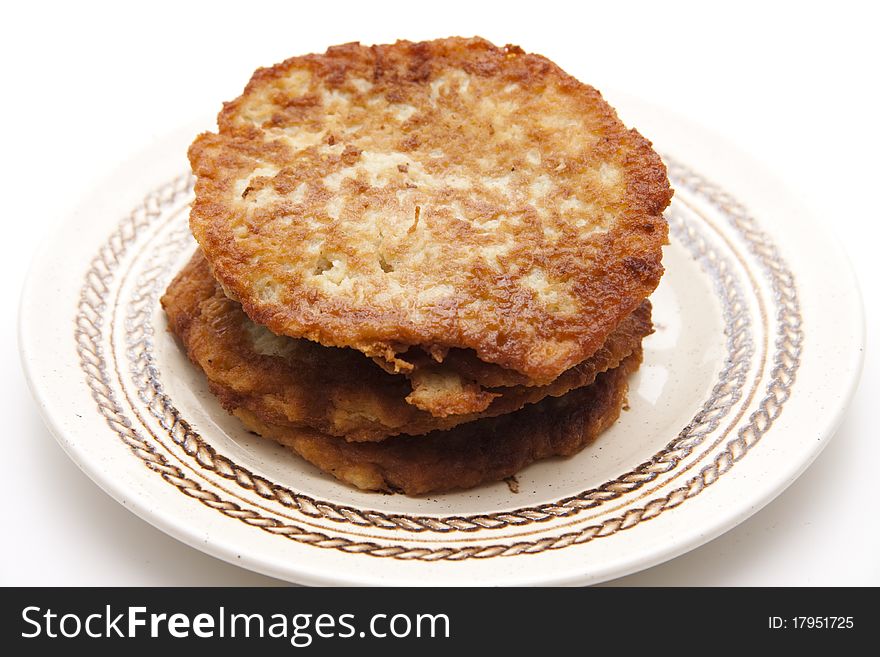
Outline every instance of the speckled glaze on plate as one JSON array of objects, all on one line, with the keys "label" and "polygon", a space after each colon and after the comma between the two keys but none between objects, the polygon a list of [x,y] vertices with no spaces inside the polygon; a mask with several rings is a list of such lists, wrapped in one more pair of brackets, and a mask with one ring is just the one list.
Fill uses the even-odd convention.
[{"label": "speckled glaze on plate", "polygon": [[690,550],[745,519],[782,491],[815,457],[834,432],[859,377],[864,336],[860,297],[849,266],[836,245],[752,162],[719,139],[636,100],[611,97],[625,121],[651,137],[665,158],[676,195],[667,214],[672,237],[663,257],[667,272],[653,298],[656,333],[645,341],[645,362],[630,384],[629,411],[595,443],[574,458],[540,462],[519,473],[517,494],[504,483],[419,499],[358,492],[321,473],[282,448],[250,434],[221,409],[166,328],[158,297],[195,248],[186,223],[192,185],[183,154],[197,127],[184,130],[123,167],[50,238],[37,256],[21,301],[21,351],[29,382],[51,429],[73,460],[105,490],[146,520],[190,545],[239,565],[295,582],[345,584],[587,584],[630,573]]}]

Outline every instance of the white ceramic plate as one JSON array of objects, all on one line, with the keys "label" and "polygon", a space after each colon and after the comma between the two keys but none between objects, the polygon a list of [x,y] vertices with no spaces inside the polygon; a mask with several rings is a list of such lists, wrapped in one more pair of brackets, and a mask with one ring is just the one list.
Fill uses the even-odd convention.
[{"label": "white ceramic plate", "polygon": [[544,461],[521,472],[517,494],[504,483],[420,499],[358,492],[321,473],[278,446],[250,435],[220,408],[167,330],[157,298],[195,247],[186,227],[191,185],[184,153],[197,128],[182,131],[126,165],[49,238],[35,261],[22,298],[20,335],[23,364],[46,421],[71,458],[106,491],[147,521],[196,548],[254,570],[300,583],[373,584],[584,584],[624,575],[690,550],[742,521],[776,496],[805,469],[831,437],[854,390],[862,363],[863,317],[856,282],[835,241],[806,219],[803,211],[758,166],[726,144],[675,117],[632,99],[611,97],[626,122],[651,137],[666,158],[676,195],[669,211],[671,242],[665,253],[666,276],[653,297],[657,332],[646,341],[645,363],[631,382],[630,409],[611,430],[575,458]]}]

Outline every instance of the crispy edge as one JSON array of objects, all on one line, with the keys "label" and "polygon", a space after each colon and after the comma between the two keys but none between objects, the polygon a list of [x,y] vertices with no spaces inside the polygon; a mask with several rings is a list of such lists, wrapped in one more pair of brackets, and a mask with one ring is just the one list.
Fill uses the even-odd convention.
[{"label": "crispy edge", "polygon": [[[435,417],[405,402],[406,396],[411,393],[405,377],[387,374],[357,351],[327,349],[327,366],[304,376],[315,376],[306,386],[302,380],[301,367],[292,369],[287,359],[255,354],[241,322],[248,320],[235,302],[229,300],[211,277],[204,258],[197,252],[172,282],[161,301],[169,320],[169,328],[181,341],[190,360],[205,373],[212,391],[227,410],[245,408],[265,422],[294,428],[306,426],[353,441],[379,441],[398,434],[420,435],[435,430],[448,429],[480,418],[507,414],[549,396],[558,397],[575,388],[590,385],[600,372],[615,367],[639,345],[642,339],[652,331],[650,302],[646,301],[614,331],[604,345],[591,358],[566,372],[547,387],[519,386],[490,391],[493,397],[489,406],[480,412]],[[330,388],[322,377],[329,377]]]},{"label": "crispy edge", "polygon": [[412,496],[458,489],[466,489],[512,476],[533,462],[556,456],[569,457],[581,451],[617,420],[626,401],[629,376],[638,369],[643,355],[640,348],[618,366],[599,375],[592,385],[577,389],[560,398],[552,398],[505,416],[480,420],[446,431],[438,431],[421,438],[400,436],[380,443],[350,443],[315,431],[301,430],[265,423],[246,409],[237,409],[233,412],[249,430],[280,443],[325,472],[348,484],[364,490],[399,492]]}]

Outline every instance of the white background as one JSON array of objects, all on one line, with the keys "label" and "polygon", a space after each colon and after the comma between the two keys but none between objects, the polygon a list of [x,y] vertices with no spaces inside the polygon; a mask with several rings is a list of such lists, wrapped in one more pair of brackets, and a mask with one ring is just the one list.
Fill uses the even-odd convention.
[{"label": "white background", "polygon": [[704,2],[563,3],[545,2],[314,2],[176,2],[144,3],[9,3],[4,7],[0,33],[0,175],[3,192],[0,269],[8,303],[0,324],[2,371],[3,462],[0,491],[4,536],[0,544],[0,584],[43,585],[258,585],[278,582],[211,558],[172,539],[128,512],[97,488],[70,462],[44,427],[25,387],[17,351],[16,302],[33,250],[80,199],[131,156],[168,131],[217,111],[221,101],[236,97],[255,68],[346,41],[370,43],[475,34],[544,54],[587,83],[632,94],[674,111],[728,139],[772,170],[819,220],[832,227],[848,251],[861,282],[866,307],[868,347],[861,386],[837,436],[805,474],[773,503],[734,530],[681,558],[614,582],[629,585],[880,585],[880,513],[877,508],[877,478],[880,444],[877,439],[878,358],[871,342],[878,328],[877,275],[880,171],[879,12],[872,3],[730,3],[725,10]]}]

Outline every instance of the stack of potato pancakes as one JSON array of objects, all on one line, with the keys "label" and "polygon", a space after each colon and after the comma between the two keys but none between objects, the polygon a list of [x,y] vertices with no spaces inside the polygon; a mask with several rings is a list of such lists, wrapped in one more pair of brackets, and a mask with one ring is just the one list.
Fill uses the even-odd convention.
[{"label": "stack of potato pancakes", "polygon": [[660,281],[667,226],[662,214],[672,195],[663,163],[645,138],[624,126],[596,90],[577,81],[545,58],[478,39],[454,39],[378,46],[343,45],[257,71],[241,96],[223,107],[216,132],[199,135],[188,152],[197,181],[189,224],[200,248],[171,284],[162,300],[170,325],[224,407],[254,432],[284,444],[319,468],[359,488],[418,494],[472,486],[509,477],[536,459],[576,453],[616,420],[626,400],[627,380],[642,361],[642,339],[652,331],[649,295]]}]

